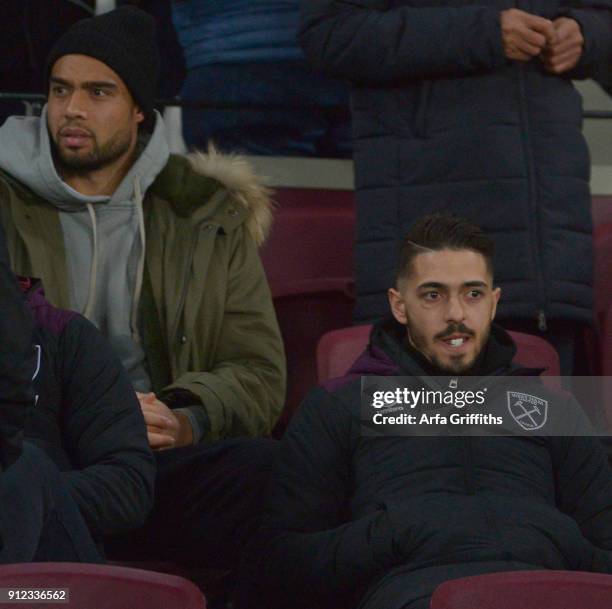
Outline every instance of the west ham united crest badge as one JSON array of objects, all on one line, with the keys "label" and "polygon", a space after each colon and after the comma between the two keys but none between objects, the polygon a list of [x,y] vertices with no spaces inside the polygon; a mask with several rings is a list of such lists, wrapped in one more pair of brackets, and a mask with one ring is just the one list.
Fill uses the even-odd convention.
[{"label": "west ham united crest badge", "polygon": [[515,421],[520,427],[526,431],[534,431],[542,428],[545,424],[547,420],[548,406],[548,401],[532,395],[508,390],[507,395],[508,410]]}]

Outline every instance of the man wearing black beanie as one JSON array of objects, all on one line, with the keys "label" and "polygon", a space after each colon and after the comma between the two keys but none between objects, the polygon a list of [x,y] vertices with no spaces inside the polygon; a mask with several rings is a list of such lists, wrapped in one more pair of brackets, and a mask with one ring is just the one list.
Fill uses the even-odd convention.
[{"label": "man wearing black beanie", "polygon": [[51,304],[81,311],[108,337],[127,371],[141,403],[151,447],[157,451],[158,476],[154,510],[146,526],[123,544],[133,557],[182,560],[204,566],[232,569],[253,524],[274,449],[273,441],[238,436],[264,436],[270,433],[284,401],[285,368],[283,346],[258,251],[272,221],[269,194],[242,159],[221,157],[213,150],[184,157],[169,154],[163,121],[153,104],[158,65],[153,18],[135,7],[125,6],[100,16],[78,22],[59,39],[48,58],[48,101],[40,119],[11,117],[0,130],[0,208],[5,224],[14,271],[42,278]]},{"label": "man wearing black beanie", "polygon": [[150,125],[154,122],[154,97],[160,62],[155,37],[155,23],[149,15],[134,7],[126,6],[99,16],[79,21],[64,34],[53,47],[47,59],[46,66],[47,83],[54,64],[64,55],[84,55],[95,58],[103,63],[119,75]]}]

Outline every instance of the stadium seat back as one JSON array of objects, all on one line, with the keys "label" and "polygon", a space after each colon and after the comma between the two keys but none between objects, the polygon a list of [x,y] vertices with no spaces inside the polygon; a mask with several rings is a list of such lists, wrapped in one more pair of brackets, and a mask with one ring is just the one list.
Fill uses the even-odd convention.
[{"label": "stadium seat back", "polygon": [[593,241],[594,247],[594,293],[595,309],[599,331],[599,335],[592,332],[586,334],[587,344],[589,348],[589,353],[594,353],[593,357],[595,361],[599,360],[599,366],[595,368],[604,376],[612,376],[612,343],[610,339],[612,332],[612,218],[610,223],[600,225],[595,228]]},{"label": "stadium seat back", "polygon": [[274,297],[304,291],[300,286],[353,277],[353,251],[355,220],[352,192],[310,189],[283,189],[276,192],[277,208],[270,235],[261,252],[264,267]]},{"label": "stadium seat back", "polygon": [[606,224],[612,224],[612,196],[608,195],[594,195],[592,198],[591,204],[593,224],[595,230],[600,226]]},{"label": "stadium seat back", "polygon": [[[64,609],[68,607],[106,609],[206,609],[205,598],[199,589],[192,583],[184,578],[155,572],[116,566],[75,563],[51,563],[25,563],[0,566],[0,588],[69,589],[70,594],[69,603],[48,601],[43,602],[27,601],[28,609]],[[0,607],[6,606],[0,602]]]},{"label": "stadium seat back", "polygon": [[293,413],[311,386],[316,383],[316,348],[319,338],[328,331],[349,325],[352,321],[352,310],[354,305],[353,284],[353,250],[355,226],[354,193],[346,190],[283,188],[275,192],[277,207],[271,233],[261,252],[262,260],[271,289],[275,308],[287,355],[287,396],[284,410],[274,432],[274,436],[280,436]]},{"label": "stadium seat back", "polygon": [[550,343],[541,337],[525,333],[510,331],[509,333],[516,344],[517,348],[517,352],[514,359],[514,362],[528,368],[543,368],[542,376],[558,376],[561,374],[560,369],[560,363],[558,353]]},{"label": "stadium seat back", "polygon": [[318,342],[321,336],[334,329],[344,327],[351,323],[354,300],[349,279],[335,283],[329,282],[325,285],[304,287],[304,291],[275,298],[274,304],[285,346],[287,361],[287,395],[284,409],[274,431],[274,437],[280,437],[295,411],[310,388],[317,383],[317,367],[316,354]]},{"label": "stadium seat back", "polygon": [[603,318],[612,304],[612,223],[597,226],[594,233],[594,252],[595,256],[594,267],[594,288],[595,309],[598,316],[599,322],[603,322]]},{"label": "stadium seat back", "polygon": [[317,368],[318,382],[323,382],[329,379],[343,376],[350,368],[355,361],[368,345],[372,325],[360,325],[336,330],[326,333],[320,340],[317,347]]},{"label": "stadium seat back", "polygon": [[608,609],[612,606],[612,576],[604,574],[566,571],[514,571],[473,576],[448,581],[440,585],[435,591],[431,600],[430,609]]}]

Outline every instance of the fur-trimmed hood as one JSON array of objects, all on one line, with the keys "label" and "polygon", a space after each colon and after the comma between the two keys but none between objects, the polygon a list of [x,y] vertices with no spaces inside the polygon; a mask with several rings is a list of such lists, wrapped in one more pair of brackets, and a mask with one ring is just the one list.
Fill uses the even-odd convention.
[{"label": "fur-trimmed hood", "polygon": [[207,152],[195,152],[186,156],[178,155],[171,155],[164,169],[160,173],[151,188],[152,193],[169,202],[177,214],[184,216],[190,216],[205,205],[210,205],[208,211],[212,216],[226,210],[227,204],[223,205],[222,210],[215,208],[213,200],[220,201],[214,197],[221,188],[228,193],[235,204],[241,207],[241,222],[245,222],[249,232],[259,247],[263,244],[268,234],[271,225],[274,206],[271,197],[272,191],[264,185],[262,178],[256,175],[251,165],[244,157],[233,154],[221,154],[212,145]]},{"label": "fur-trimmed hood", "polygon": [[187,157],[195,171],[221,183],[228,191],[248,212],[247,229],[257,244],[261,246],[267,238],[272,221],[274,205],[271,198],[272,190],[264,185],[262,177],[256,174],[252,165],[245,157],[235,154],[222,154],[211,144],[206,152],[194,152]]}]

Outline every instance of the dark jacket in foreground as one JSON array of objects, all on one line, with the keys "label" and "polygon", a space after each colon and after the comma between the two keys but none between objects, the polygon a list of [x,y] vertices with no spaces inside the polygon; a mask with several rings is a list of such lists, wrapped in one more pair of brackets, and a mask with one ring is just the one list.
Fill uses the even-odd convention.
[{"label": "dark jacket in foreground", "polygon": [[11,269],[2,225],[0,222],[0,469],[4,469],[13,463],[21,454],[24,422],[33,405],[32,376],[34,369],[34,353],[32,345],[33,325],[32,316],[25,306],[15,277]]},{"label": "dark jacket in foreground", "polygon": [[[400,335],[406,333],[393,322],[393,327],[375,326],[369,347],[347,377],[311,391],[284,435],[276,472],[267,501],[257,553],[261,558],[256,577],[263,582],[265,603],[289,606],[384,609],[428,607],[428,598],[439,583],[454,577],[491,571],[534,569],[612,570],[612,485],[612,474],[598,439],[591,437],[510,436],[506,437],[363,437],[360,428],[360,375],[428,377],[412,355],[405,350]],[[510,366],[516,349],[507,333],[496,328],[487,348],[482,370],[488,375],[529,373]],[[553,393],[535,377],[531,380],[549,402],[549,414],[576,403],[567,394]],[[573,410],[579,420],[585,416],[578,408]]]},{"label": "dark jacket in foreground", "polygon": [[[557,0],[510,4],[497,0],[468,1],[434,0],[422,4],[407,0],[302,0],[301,44],[314,64],[333,75],[353,81],[352,105],[357,202],[356,281],[358,296],[355,316],[358,321],[375,320],[387,314],[386,289],[393,284],[398,247],[410,224],[424,214],[448,210],[477,222],[496,241],[496,276],[505,293],[497,317],[539,319],[542,327],[546,318],[589,322],[592,318],[592,257],[588,151],[582,133],[582,99],[570,80],[598,75],[612,58],[612,4],[608,1],[580,0],[566,4]],[[567,14],[579,23],[586,43],[578,67],[561,77],[547,73],[538,57],[525,64],[506,60],[503,51],[499,12],[512,6],[551,19]]]},{"label": "dark jacket in foreground", "polygon": [[63,473],[66,483],[94,538],[137,527],[143,523],[152,505],[155,468],[153,457],[148,444],[143,416],[133,389],[122,367],[106,341],[91,323],[78,314],[53,308],[44,298],[40,284],[31,286],[26,280],[21,285],[28,290],[27,300],[36,324],[34,338],[37,359],[34,378],[35,404],[31,417],[26,421],[25,436],[48,454]]}]

